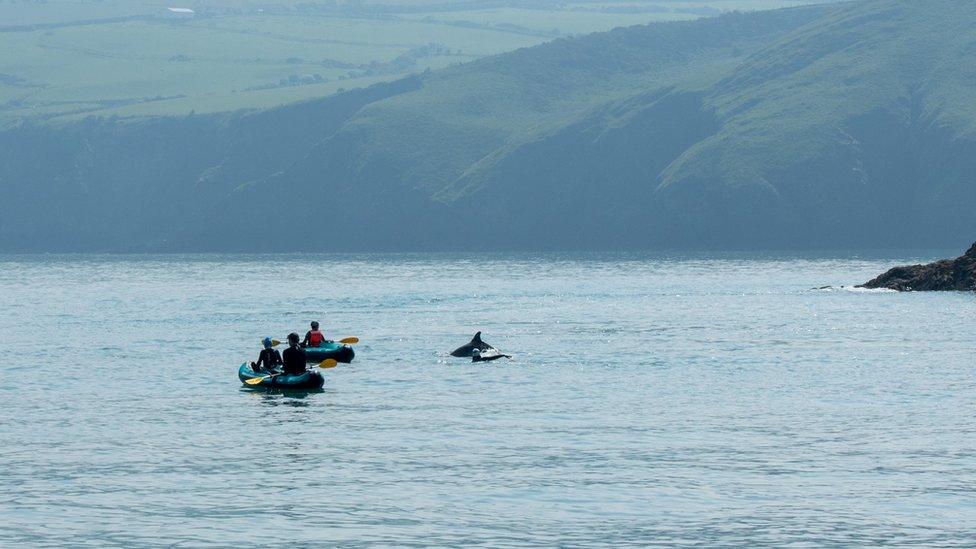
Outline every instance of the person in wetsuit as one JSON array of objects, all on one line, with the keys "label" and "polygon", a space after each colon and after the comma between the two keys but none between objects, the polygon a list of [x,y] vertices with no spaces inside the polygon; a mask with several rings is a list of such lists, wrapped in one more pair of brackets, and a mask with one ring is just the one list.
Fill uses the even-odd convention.
[{"label": "person in wetsuit", "polygon": [[285,374],[298,375],[306,373],[306,353],[299,343],[299,338],[298,334],[294,332],[288,335],[288,339],[289,347],[282,353],[283,357],[283,370]]},{"label": "person in wetsuit", "polygon": [[325,337],[319,329],[319,323],[316,321],[311,321],[311,330],[307,332],[301,344],[302,347],[319,347],[325,341]]},{"label": "person in wetsuit", "polygon": [[273,340],[269,337],[265,337],[262,342],[264,347],[261,352],[257,361],[251,363],[253,372],[260,372],[263,370],[270,372],[274,370],[276,366],[282,365],[282,359],[281,355],[277,350],[273,348]]}]

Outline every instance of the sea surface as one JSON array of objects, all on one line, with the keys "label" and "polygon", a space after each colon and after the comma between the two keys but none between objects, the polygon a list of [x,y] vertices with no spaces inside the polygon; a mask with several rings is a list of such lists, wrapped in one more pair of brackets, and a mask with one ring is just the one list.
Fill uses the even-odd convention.
[{"label": "sea surface", "polygon": [[[357,545],[727,546],[976,545],[976,296],[965,293],[900,293],[851,289],[891,266],[959,254],[952,251],[819,254],[389,255],[0,256],[0,331],[4,351],[0,387],[0,547],[16,546],[314,546]],[[317,319],[330,337],[361,337],[354,363],[325,371],[326,387],[321,393],[283,394],[244,389],[236,374],[241,362],[256,359],[262,337],[305,331]],[[479,365],[447,355],[477,332],[514,359]]]}]

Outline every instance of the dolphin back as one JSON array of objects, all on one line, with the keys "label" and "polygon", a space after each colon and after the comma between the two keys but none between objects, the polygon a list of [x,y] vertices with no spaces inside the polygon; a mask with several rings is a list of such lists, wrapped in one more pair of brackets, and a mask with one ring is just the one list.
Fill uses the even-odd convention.
[{"label": "dolphin back", "polygon": [[493,348],[481,340],[481,331],[477,332],[469,343],[458,348],[451,352],[451,356],[458,357],[472,357],[474,349],[483,350]]}]

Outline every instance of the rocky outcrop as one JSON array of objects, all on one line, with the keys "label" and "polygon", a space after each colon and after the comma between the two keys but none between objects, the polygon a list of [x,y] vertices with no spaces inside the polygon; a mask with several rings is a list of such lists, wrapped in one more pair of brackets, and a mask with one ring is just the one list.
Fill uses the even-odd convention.
[{"label": "rocky outcrop", "polygon": [[885,288],[901,291],[976,291],[976,242],[963,255],[955,259],[948,259],[929,264],[896,267],[859,287],[867,288]]}]

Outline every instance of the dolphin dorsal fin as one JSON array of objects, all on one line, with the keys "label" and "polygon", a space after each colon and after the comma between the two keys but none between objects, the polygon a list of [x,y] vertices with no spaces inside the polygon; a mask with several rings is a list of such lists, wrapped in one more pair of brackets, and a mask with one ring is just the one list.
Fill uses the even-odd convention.
[{"label": "dolphin dorsal fin", "polygon": [[477,343],[482,343],[481,336],[482,331],[478,331],[474,336],[471,341],[472,344]]}]

